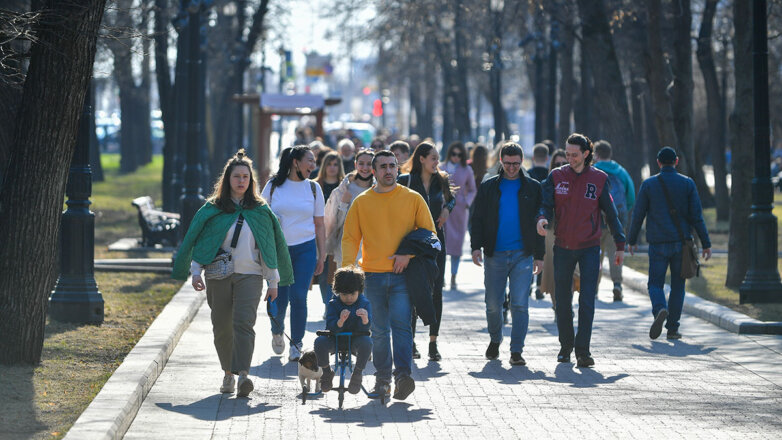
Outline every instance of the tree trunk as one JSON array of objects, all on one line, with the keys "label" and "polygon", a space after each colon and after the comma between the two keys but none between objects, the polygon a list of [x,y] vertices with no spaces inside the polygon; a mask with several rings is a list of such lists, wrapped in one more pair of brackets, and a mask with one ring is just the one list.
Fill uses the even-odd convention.
[{"label": "tree trunk", "polygon": [[[586,56],[583,40],[579,44],[581,59],[580,66],[580,81],[579,85],[580,89],[577,104],[574,110],[574,116],[575,126],[579,132],[586,134],[591,137],[597,136],[598,130],[592,113],[593,107],[593,86],[592,82],[590,64]],[[559,141],[564,142],[567,137],[567,135]],[[559,146],[564,148],[564,145]]]},{"label": "tree trunk", "polygon": [[674,35],[673,54],[671,66],[673,77],[673,86],[671,92],[671,100],[677,144],[682,154],[680,165],[694,180],[704,207],[714,206],[714,200],[710,189],[705,180],[702,163],[702,158],[695,152],[693,129],[693,76],[691,35],[692,19],[692,14],[689,0],[679,0],[674,7]]},{"label": "tree trunk", "polygon": [[[456,26],[455,32],[455,52],[457,64],[454,70],[454,83],[455,87],[452,95],[454,100],[454,112],[455,124],[458,140],[465,142],[472,140],[472,130],[469,109],[470,111],[469,99],[468,76],[468,57],[467,52],[471,47],[465,42],[466,38],[465,34],[466,30],[464,26]],[[455,10],[455,23],[462,23],[464,11],[463,0],[458,0]]]},{"label": "tree trunk", "polygon": [[[100,147],[96,132],[96,123],[93,110],[89,123],[90,123],[89,146],[89,157],[92,179],[93,182],[100,182],[104,181],[104,175],[101,162],[101,156]],[[89,94],[91,100],[90,105],[91,109],[95,109],[96,105],[95,83],[91,81],[90,86],[93,92]]]},{"label": "tree trunk", "polygon": [[697,57],[704,80],[707,99],[707,110],[708,130],[707,141],[711,148],[711,155],[714,172],[715,190],[715,201],[718,221],[729,221],[730,201],[726,181],[727,173],[725,155],[725,145],[721,135],[726,121],[722,120],[724,113],[723,104],[712,49],[712,35],[713,23],[718,0],[707,0],[704,10],[697,45]]},{"label": "tree trunk", "polygon": [[614,147],[618,161],[623,162],[628,170],[636,170],[641,152],[634,137],[625,88],[614,46],[605,6],[602,0],[579,0],[578,5],[582,23],[584,52],[592,70],[595,94],[594,101],[601,104],[594,107],[597,117],[601,122],[600,136],[610,141]]},{"label": "tree trunk", "polygon": [[726,287],[738,288],[745,277],[749,260],[749,218],[752,200],[751,181],[754,176],[754,118],[752,88],[753,81],[751,17],[751,2],[735,1],[733,5],[734,41],[733,39],[734,54],[735,104],[733,112],[730,117],[730,124],[732,156],[730,168],[732,177],[730,211],[730,224],[728,250],[728,261]]},{"label": "tree trunk", "polygon": [[557,139],[552,139],[556,145],[562,143],[572,131],[571,126],[571,114],[573,110],[573,96],[575,83],[573,58],[575,38],[572,29],[572,20],[568,19],[568,21],[563,25],[562,48],[560,52],[561,73],[559,111],[559,127]]},{"label": "tree trunk", "polygon": [[651,107],[653,111],[658,141],[661,146],[676,147],[676,135],[673,123],[673,114],[668,93],[669,83],[666,73],[667,63],[662,46],[662,34],[661,29],[662,11],[660,0],[648,0],[647,5],[647,47],[645,61],[647,81],[651,95]]},{"label": "tree trunk", "polygon": [[163,202],[163,209],[168,212],[175,212],[176,208],[175,195],[172,190],[173,186],[174,157],[176,142],[176,123],[173,88],[170,67],[168,61],[168,25],[167,0],[155,0],[154,34],[155,50],[155,70],[161,113],[164,129],[162,185]]},{"label": "tree trunk", "polygon": [[543,69],[544,71],[544,59],[541,42],[541,47],[536,48],[535,54],[533,59],[534,65],[534,91],[535,113],[534,138],[536,143],[544,140],[546,135],[546,103]]},{"label": "tree trunk", "polygon": [[[35,27],[39,40],[32,46],[30,62],[19,109],[8,171],[0,197],[0,239],[0,290],[0,364],[36,364],[40,361],[49,296],[55,280],[51,268],[55,266],[61,213],[69,165],[74,152],[79,120],[92,71],[96,39],[106,0],[86,0],[77,4],[69,0],[47,0],[41,2],[43,17]],[[29,209],[8,209],[23,206]]]}]

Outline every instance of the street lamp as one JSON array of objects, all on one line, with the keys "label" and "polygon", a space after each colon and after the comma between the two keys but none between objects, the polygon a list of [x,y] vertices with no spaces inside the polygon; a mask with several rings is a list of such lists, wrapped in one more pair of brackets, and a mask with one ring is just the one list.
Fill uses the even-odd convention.
[{"label": "street lamp", "polygon": [[773,188],[770,178],[770,157],[768,83],[767,13],[766,0],[753,0],[753,78],[755,169],[755,176],[752,182],[752,213],[749,219],[749,234],[750,264],[744,280],[739,288],[740,296],[740,303],[761,303],[782,302],[782,285],[777,267],[778,256],[777,251],[777,218],[772,214],[773,202]]},{"label": "street lamp", "polygon": [[91,121],[93,117],[91,102],[92,87],[88,86],[85,96],[84,107],[80,122],[75,152],[71,162],[66,190],[67,198],[67,209],[63,214],[61,220],[60,245],[60,274],[50,299],[49,310],[50,317],[59,321],[80,323],[99,324],[104,321],[104,301],[94,278],[94,214],[89,210],[92,178],[89,158]]}]

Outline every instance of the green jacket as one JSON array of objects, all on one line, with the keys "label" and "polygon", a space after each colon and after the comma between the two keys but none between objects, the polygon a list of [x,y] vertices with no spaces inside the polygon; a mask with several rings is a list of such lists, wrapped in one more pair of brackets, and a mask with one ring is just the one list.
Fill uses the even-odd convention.
[{"label": "green jacket", "polygon": [[212,203],[207,202],[198,211],[194,217],[186,234],[179,248],[175,261],[172,275],[174,279],[187,280],[191,261],[195,261],[202,265],[206,265],[212,262],[224,240],[229,229],[236,221],[240,213],[245,217],[245,225],[249,226],[259,248],[263,261],[269,268],[278,270],[280,277],[279,286],[286,286],[294,283],[293,271],[287,244],[277,218],[267,204],[259,205],[250,210],[239,207],[232,213],[224,212]]}]

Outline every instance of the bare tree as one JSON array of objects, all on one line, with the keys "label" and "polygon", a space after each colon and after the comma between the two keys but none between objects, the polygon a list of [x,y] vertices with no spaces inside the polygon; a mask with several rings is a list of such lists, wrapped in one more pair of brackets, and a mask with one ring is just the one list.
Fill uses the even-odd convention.
[{"label": "bare tree", "polygon": [[35,3],[35,10],[39,15],[31,28],[36,38],[29,52],[29,67],[24,78],[21,99],[16,110],[16,124],[12,136],[9,164],[0,193],[0,263],[0,345],[0,362],[9,364],[18,363],[34,364],[40,361],[49,294],[55,282],[51,267],[55,266],[60,218],[69,165],[74,151],[78,124],[92,71],[97,35],[106,0],[42,0]]}]

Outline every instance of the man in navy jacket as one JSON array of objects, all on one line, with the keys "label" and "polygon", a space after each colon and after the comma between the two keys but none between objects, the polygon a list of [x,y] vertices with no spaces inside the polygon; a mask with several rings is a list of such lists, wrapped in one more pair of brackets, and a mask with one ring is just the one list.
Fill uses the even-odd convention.
[{"label": "man in navy jacket", "polygon": [[[659,180],[663,179],[676,211],[680,229],[685,238],[692,238],[691,228],[695,228],[703,246],[703,259],[708,260],[711,255],[711,243],[702,215],[701,204],[694,181],[688,177],[678,173],[674,167],[679,163],[675,150],[670,147],[663,147],[658,153],[657,157],[660,173],[647,179],[642,183],[633,212],[628,242],[632,256],[637,247],[637,240],[641,225],[646,217],[646,239],[649,244],[649,279],[648,286],[654,320],[649,332],[650,338],[655,339],[661,335],[663,323],[667,320],[667,339],[680,339],[681,335],[678,331],[680,318],[683,306],[685,281],[680,275],[682,260],[682,242],[668,206],[664,192]],[[665,276],[669,265],[671,269],[671,288],[669,300],[666,305],[664,290]]]},{"label": "man in navy jacket", "polygon": [[[541,236],[546,236],[548,223],[555,219],[554,269],[557,323],[561,348],[557,358],[557,362],[570,362],[570,355],[574,348],[578,367],[591,367],[595,363],[589,351],[600,263],[601,212],[605,214],[605,220],[613,236],[616,247],[615,262],[619,266],[623,262],[625,238],[616,208],[610,195],[607,173],[590,166],[594,150],[592,142],[583,134],[573,133],[566,140],[566,155],[569,165],[555,169],[543,183],[542,192],[543,198],[536,229]],[[576,264],[580,265],[580,277],[578,333],[574,335],[572,308],[572,279]]]}]

